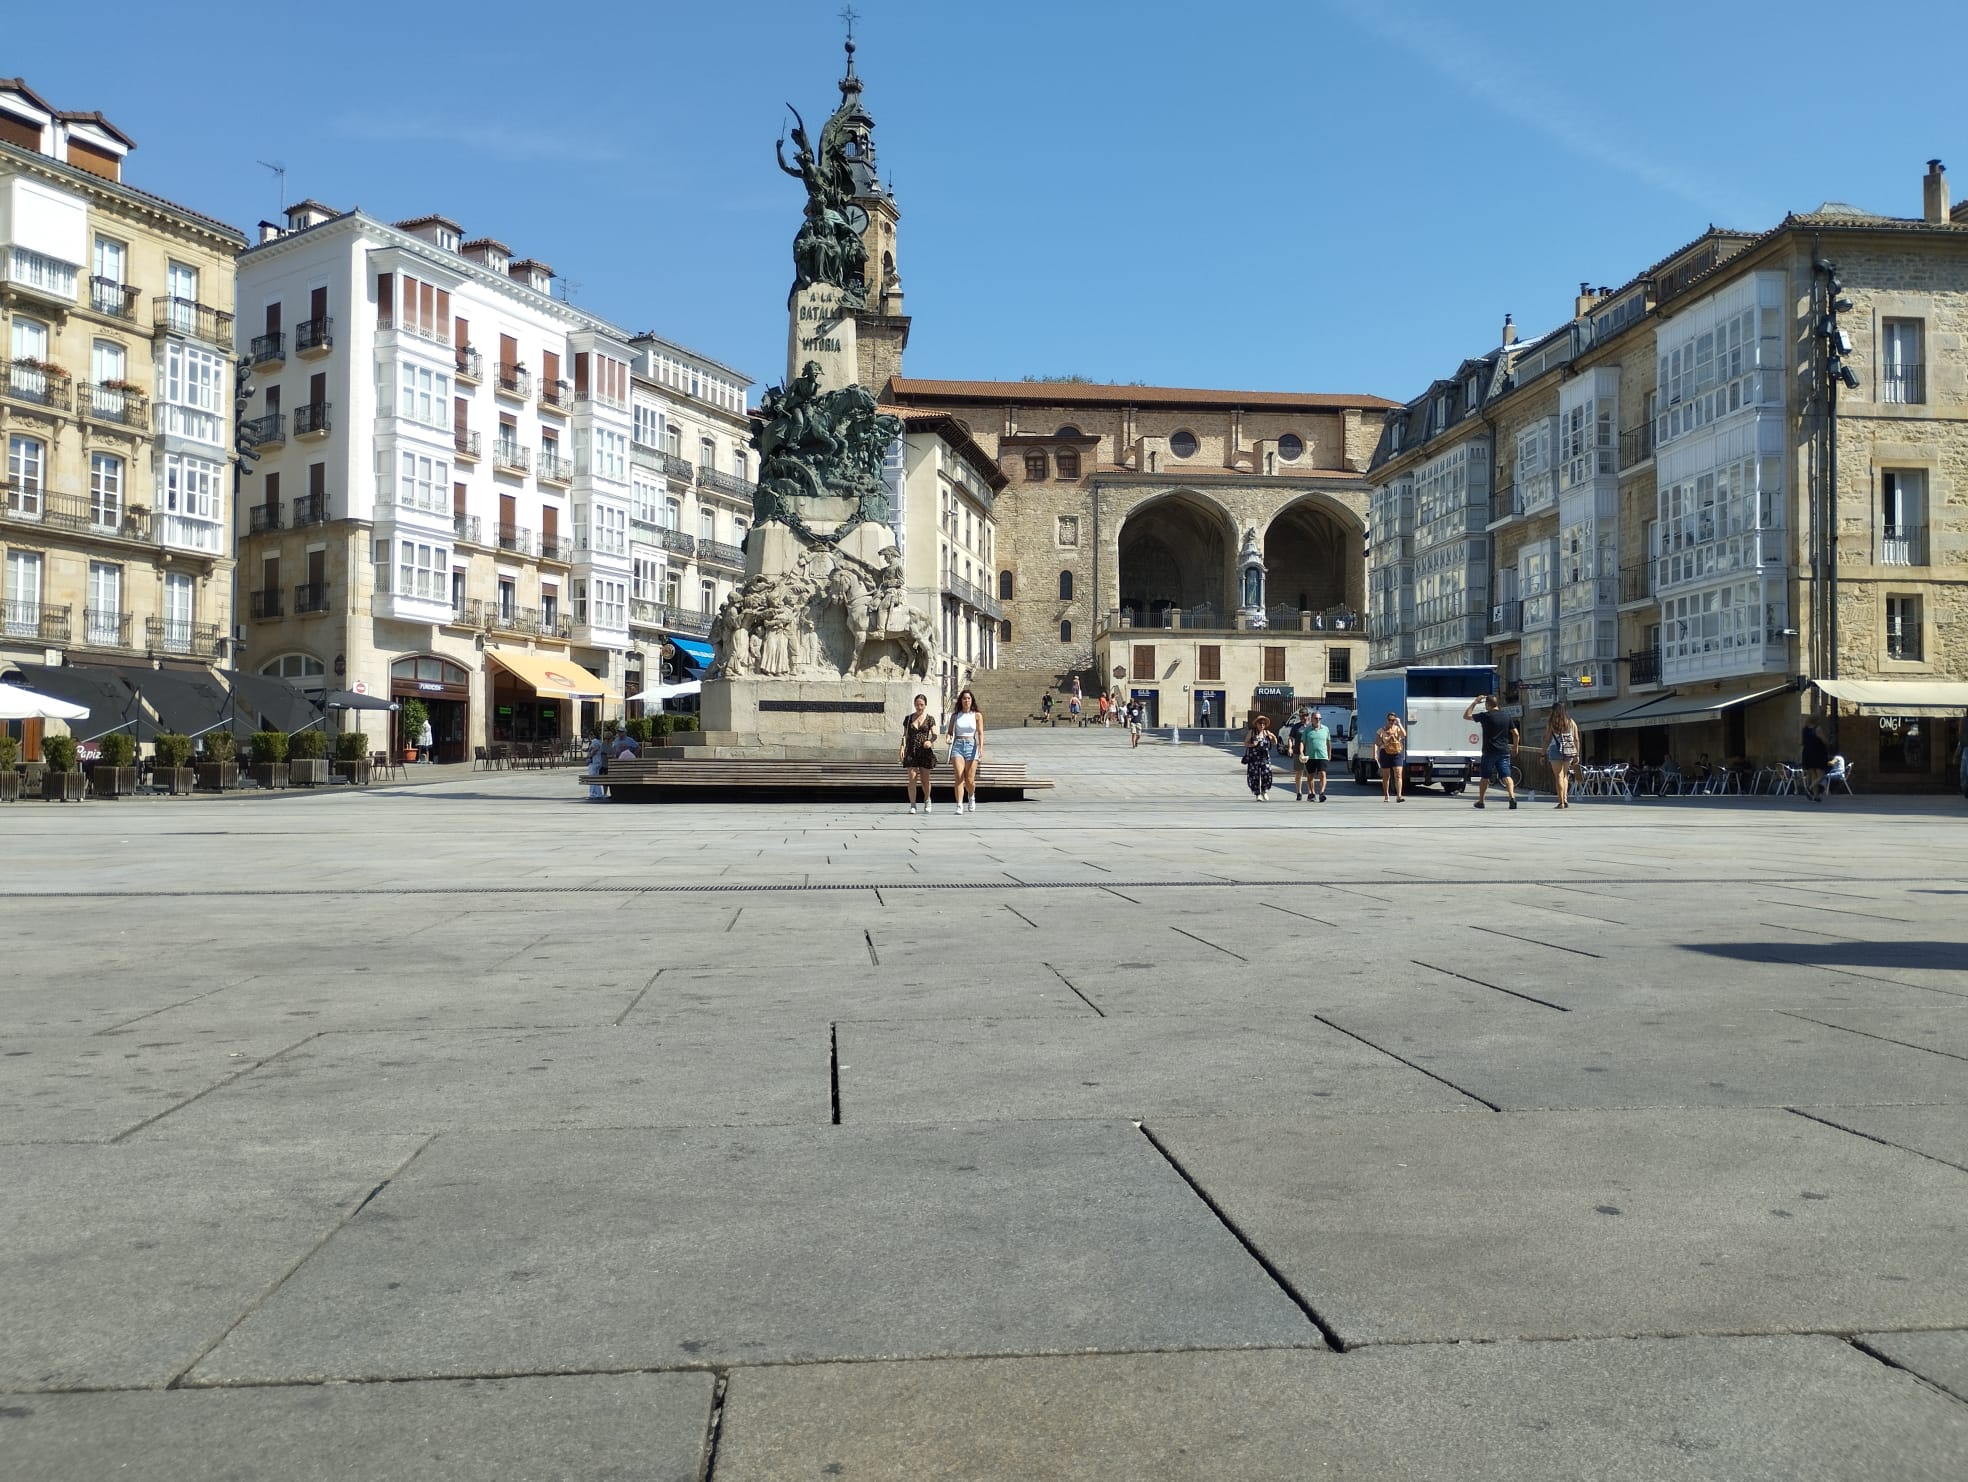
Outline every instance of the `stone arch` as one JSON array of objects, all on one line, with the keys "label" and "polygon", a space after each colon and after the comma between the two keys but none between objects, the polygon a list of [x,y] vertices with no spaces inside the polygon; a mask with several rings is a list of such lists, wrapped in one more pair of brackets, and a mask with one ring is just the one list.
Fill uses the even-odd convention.
[{"label": "stone arch", "polygon": [[1323,612],[1334,609],[1364,610],[1365,602],[1362,550],[1365,529],[1360,517],[1337,498],[1310,490],[1274,512],[1262,531],[1261,548],[1265,562],[1267,606]]},{"label": "stone arch", "polygon": [[1120,608],[1137,626],[1161,625],[1163,613],[1175,608],[1190,612],[1207,608],[1216,625],[1228,623],[1229,571],[1237,549],[1237,525],[1228,508],[1196,490],[1178,489],[1148,499],[1127,512],[1117,537],[1117,566]]}]

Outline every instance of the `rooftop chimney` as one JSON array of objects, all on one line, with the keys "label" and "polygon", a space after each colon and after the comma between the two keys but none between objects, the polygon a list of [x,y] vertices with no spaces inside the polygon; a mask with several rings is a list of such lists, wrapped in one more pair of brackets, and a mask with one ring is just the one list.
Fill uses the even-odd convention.
[{"label": "rooftop chimney", "polygon": [[508,262],[507,276],[544,295],[550,294],[550,284],[554,274],[551,266],[534,259],[525,259]]},{"label": "rooftop chimney", "polygon": [[1507,312],[1503,325],[1501,341],[1502,346],[1507,348],[1515,344],[1517,337],[1512,315]]},{"label": "rooftop chimney", "polygon": [[263,220],[258,223],[259,240],[262,244],[276,240],[285,235],[284,230],[274,222]]},{"label": "rooftop chimney", "polygon": [[465,257],[480,264],[493,272],[503,274],[507,272],[510,250],[507,245],[488,237],[465,241],[460,249]]},{"label": "rooftop chimney", "polygon": [[1930,224],[1947,224],[1950,219],[1949,194],[1944,165],[1939,159],[1929,159],[1926,177],[1923,181],[1923,220]]},{"label": "rooftop chimney", "polygon": [[1582,280],[1579,285],[1578,294],[1575,300],[1575,318],[1582,318],[1593,307],[1597,300],[1590,283]]},{"label": "rooftop chimney", "polygon": [[290,231],[301,231],[325,222],[339,213],[311,198],[285,208]]}]

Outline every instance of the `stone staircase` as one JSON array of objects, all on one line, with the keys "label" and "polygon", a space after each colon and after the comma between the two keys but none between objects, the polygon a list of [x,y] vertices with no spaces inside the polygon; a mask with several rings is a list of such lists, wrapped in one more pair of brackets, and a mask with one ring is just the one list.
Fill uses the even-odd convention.
[{"label": "stone staircase", "polygon": [[[989,723],[997,727],[1039,724],[1043,715],[1042,698],[1048,691],[1054,696],[1054,718],[1064,726],[1073,677],[1069,671],[1001,669],[977,672],[969,685]],[[1082,715],[1097,716],[1098,681],[1090,669],[1079,674],[1084,695]]]}]

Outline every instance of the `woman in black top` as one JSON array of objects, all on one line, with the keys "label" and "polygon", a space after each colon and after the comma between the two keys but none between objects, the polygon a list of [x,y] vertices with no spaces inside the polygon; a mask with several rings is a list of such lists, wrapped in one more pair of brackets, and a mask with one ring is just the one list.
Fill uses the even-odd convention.
[{"label": "woman in black top", "polygon": [[931,811],[931,781],[935,760],[933,744],[937,731],[936,716],[928,710],[926,695],[919,694],[915,697],[913,712],[904,720],[899,759],[906,770],[910,814],[916,813],[917,790],[920,786],[924,814]]}]

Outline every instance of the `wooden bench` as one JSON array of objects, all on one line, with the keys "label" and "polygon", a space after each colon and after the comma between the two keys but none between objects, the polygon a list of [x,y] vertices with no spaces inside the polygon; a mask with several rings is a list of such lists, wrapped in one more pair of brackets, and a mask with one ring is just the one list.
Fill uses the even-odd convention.
[{"label": "wooden bench", "polygon": [[[587,787],[598,781],[613,802],[722,801],[769,797],[779,800],[854,800],[899,801],[905,796],[906,774],[898,764],[877,761],[737,759],[627,759],[610,762],[608,771],[598,779],[581,776],[579,783]],[[1052,780],[1029,777],[1024,762],[983,761],[977,766],[977,797],[982,801],[1023,800],[1028,791],[1053,788]],[[942,799],[954,799],[948,765],[938,765],[933,774],[932,796]]]}]

